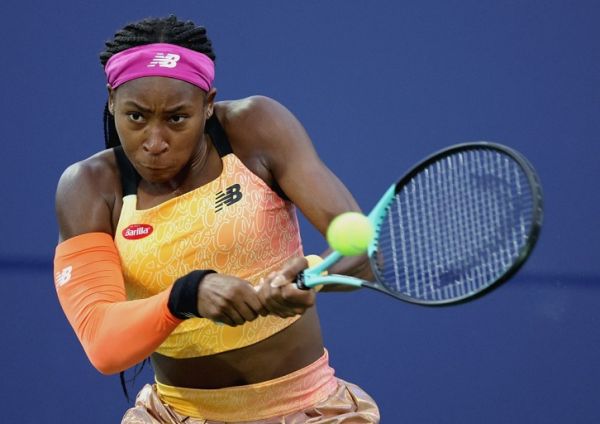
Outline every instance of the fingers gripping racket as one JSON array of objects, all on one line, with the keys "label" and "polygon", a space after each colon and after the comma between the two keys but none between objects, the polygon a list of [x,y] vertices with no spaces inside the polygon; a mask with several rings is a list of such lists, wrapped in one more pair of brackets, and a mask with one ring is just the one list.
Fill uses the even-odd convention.
[{"label": "fingers gripping racket", "polygon": [[368,216],[375,229],[375,235],[367,251],[375,281],[367,281],[343,275],[321,275],[343,256],[335,250],[318,265],[305,270],[297,277],[298,288],[309,288],[323,284],[342,284],[371,288],[408,302],[429,305],[440,305],[458,302],[476,297],[511,277],[528,258],[537,240],[543,220],[542,190],[535,170],[521,154],[503,145],[485,142],[476,142],[452,146],[434,154],[416,166],[388,189]]}]

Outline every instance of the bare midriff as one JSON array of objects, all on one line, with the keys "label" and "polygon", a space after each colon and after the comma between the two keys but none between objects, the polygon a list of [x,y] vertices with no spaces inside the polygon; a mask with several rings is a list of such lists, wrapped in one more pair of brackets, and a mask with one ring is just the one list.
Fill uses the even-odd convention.
[{"label": "bare midriff", "polygon": [[257,343],[238,349],[207,356],[177,359],[154,353],[151,358],[157,381],[172,386],[203,389],[213,389],[259,383],[283,376],[309,365],[321,357],[324,351],[317,311],[314,307],[307,310],[301,318],[283,330]]}]

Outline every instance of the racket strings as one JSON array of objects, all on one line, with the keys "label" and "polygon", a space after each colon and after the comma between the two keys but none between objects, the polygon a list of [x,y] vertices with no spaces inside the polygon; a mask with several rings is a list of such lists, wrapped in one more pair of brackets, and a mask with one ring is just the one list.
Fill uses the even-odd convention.
[{"label": "racket strings", "polygon": [[431,164],[416,175],[397,194],[382,223],[376,261],[383,284],[391,291],[425,301],[441,301],[466,297],[490,285],[503,275],[518,260],[527,241],[533,221],[532,194],[525,171],[510,156],[494,150],[478,149],[458,153],[443,158]]}]

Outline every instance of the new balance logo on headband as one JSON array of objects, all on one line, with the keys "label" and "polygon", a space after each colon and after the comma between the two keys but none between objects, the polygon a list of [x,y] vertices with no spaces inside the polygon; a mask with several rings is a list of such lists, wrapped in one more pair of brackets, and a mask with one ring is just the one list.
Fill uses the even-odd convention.
[{"label": "new balance logo on headband", "polygon": [[164,53],[157,53],[151,62],[146,67],[154,67],[158,65],[159,67],[174,68],[176,67],[178,62],[180,58],[180,55],[170,53],[165,55]]}]

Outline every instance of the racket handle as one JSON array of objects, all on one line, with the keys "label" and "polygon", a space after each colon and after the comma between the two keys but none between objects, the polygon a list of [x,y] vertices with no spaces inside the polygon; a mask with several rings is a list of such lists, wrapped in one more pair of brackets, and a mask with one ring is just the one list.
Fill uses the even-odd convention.
[{"label": "racket handle", "polygon": [[311,289],[305,285],[305,275],[303,271],[299,273],[298,273],[294,281],[298,289],[307,290]]}]

